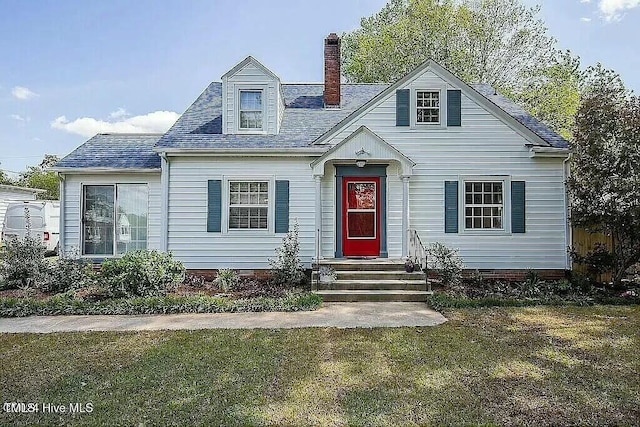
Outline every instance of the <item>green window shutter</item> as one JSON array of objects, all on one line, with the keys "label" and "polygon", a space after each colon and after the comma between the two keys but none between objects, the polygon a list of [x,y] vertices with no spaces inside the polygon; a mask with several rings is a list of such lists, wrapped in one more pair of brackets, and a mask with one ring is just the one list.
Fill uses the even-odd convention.
[{"label": "green window shutter", "polygon": [[447,126],[461,126],[461,90],[447,90]]},{"label": "green window shutter", "polygon": [[287,233],[289,230],[289,180],[277,180],[275,183],[275,233]]},{"label": "green window shutter", "polygon": [[396,91],[396,126],[410,126],[410,93],[409,89],[400,89]]},{"label": "green window shutter", "polygon": [[221,180],[208,180],[208,202],[207,225],[207,232],[221,232],[221,198],[222,184]]},{"label": "green window shutter", "polygon": [[458,181],[445,181],[445,233],[458,233]]},{"label": "green window shutter", "polygon": [[512,233],[525,233],[526,228],[525,223],[526,212],[525,211],[525,181],[511,181],[511,227]]}]

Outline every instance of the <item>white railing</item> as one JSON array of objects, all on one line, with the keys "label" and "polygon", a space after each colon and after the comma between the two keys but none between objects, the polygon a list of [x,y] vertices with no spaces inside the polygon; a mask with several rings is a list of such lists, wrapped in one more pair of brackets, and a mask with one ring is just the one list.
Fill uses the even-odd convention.
[{"label": "white railing", "polygon": [[431,291],[430,283],[428,279],[427,262],[427,251],[425,247],[422,242],[417,230],[413,229],[408,230],[408,259],[417,267],[418,265],[425,275],[425,279],[427,286],[428,290]]}]

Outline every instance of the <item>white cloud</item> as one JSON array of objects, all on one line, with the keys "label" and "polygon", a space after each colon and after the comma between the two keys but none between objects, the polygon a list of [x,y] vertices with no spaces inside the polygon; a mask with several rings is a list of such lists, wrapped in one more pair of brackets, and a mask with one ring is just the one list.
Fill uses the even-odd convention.
[{"label": "white cloud", "polygon": [[23,122],[27,122],[31,120],[30,119],[29,117],[24,117],[18,114],[10,114],[9,117],[17,121]]},{"label": "white cloud", "polygon": [[169,128],[179,117],[179,113],[168,111],[156,111],[147,114],[125,118],[115,119],[112,117],[111,121],[107,121],[88,117],[83,117],[70,121],[64,116],[60,116],[51,122],[51,127],[57,129],[87,137],[91,137],[98,133],[165,133]]},{"label": "white cloud", "polygon": [[635,8],[640,6],[640,0],[599,0],[599,7],[600,11],[603,15],[606,21],[618,21],[622,19],[624,15],[625,11]]},{"label": "white cloud", "polygon": [[580,3],[589,3],[592,1],[590,0],[580,0]]},{"label": "white cloud", "polygon": [[585,22],[591,22],[592,19],[587,17],[582,17],[581,16],[580,21]]},{"label": "white cloud", "polygon": [[25,87],[19,86],[15,86],[12,90],[12,95],[16,98],[22,100],[26,100],[39,96],[39,95],[29,89]]},{"label": "white cloud", "polygon": [[126,110],[124,108],[120,107],[115,111],[111,112],[109,116],[112,119],[118,119],[126,117],[128,114]]}]

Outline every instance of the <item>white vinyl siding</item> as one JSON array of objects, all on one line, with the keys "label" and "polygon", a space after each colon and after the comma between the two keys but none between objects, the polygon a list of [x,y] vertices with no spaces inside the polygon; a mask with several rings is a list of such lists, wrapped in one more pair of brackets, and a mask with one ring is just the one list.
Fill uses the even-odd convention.
[{"label": "white vinyl siding", "polygon": [[[267,74],[259,67],[250,62],[234,74],[223,78],[223,133],[227,134],[238,133],[253,133],[274,134],[278,132],[283,110],[283,100],[280,93],[280,81]],[[261,91],[262,111],[261,124],[259,128],[244,127],[240,120],[240,111],[241,91]]]},{"label": "white vinyl siding", "polygon": [[[421,127],[413,128],[396,126],[395,92],[382,100],[361,118],[348,125],[328,142],[333,145],[339,143],[363,125],[416,162],[410,182],[410,226],[417,229],[423,242],[440,242],[459,249],[468,268],[489,269],[521,269],[536,268],[547,269],[564,268],[566,259],[565,236],[566,217],[564,209],[564,191],[562,159],[531,158],[523,136],[462,93],[462,114],[460,127]],[[444,233],[444,181],[459,181],[466,176],[484,176],[489,175],[509,176],[512,181],[526,181],[526,234],[504,234]],[[455,88],[429,70],[403,86],[414,91],[426,88],[443,87],[442,93]],[[401,216],[389,211],[388,227],[399,231]],[[389,190],[389,209],[401,209],[401,186],[399,182],[396,206],[391,200],[393,192]],[[400,245],[394,246],[389,242],[389,257],[401,257]],[[329,240],[323,237],[323,254],[330,255]],[[323,232],[328,225],[327,215],[324,211]],[[441,104],[442,113],[446,112],[446,106]],[[389,238],[396,234],[389,231]],[[394,182],[389,175],[389,183]]]},{"label": "white vinyl siding", "polygon": [[[230,230],[220,233],[207,233],[207,180],[220,180],[224,183],[230,181],[264,181],[269,177],[269,187],[276,180],[288,180],[290,184],[290,229],[296,220],[300,227],[299,239],[301,260],[308,267],[314,254],[315,187],[310,167],[311,158],[281,158],[217,157],[204,156],[200,157],[170,157],[171,177],[169,190],[168,249],[190,269],[212,269],[223,268],[246,269],[269,269],[268,259],[274,257],[276,248],[281,246],[283,235],[274,233],[273,214],[269,216],[269,230]],[[225,194],[222,203],[222,217],[223,231],[228,220],[228,207]]]},{"label": "white vinyl siding", "polygon": [[160,173],[110,173],[108,174],[66,174],[63,182],[64,200],[64,206],[61,210],[64,214],[63,222],[64,232],[64,252],[72,251],[81,249],[82,243],[81,239],[82,217],[81,211],[82,207],[83,186],[98,185],[131,184],[148,184],[148,204],[147,249],[160,249],[161,197]]}]

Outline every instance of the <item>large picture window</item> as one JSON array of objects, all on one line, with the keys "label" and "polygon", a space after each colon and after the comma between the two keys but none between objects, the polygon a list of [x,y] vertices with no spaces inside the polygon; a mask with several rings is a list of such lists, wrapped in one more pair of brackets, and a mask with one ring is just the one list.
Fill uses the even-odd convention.
[{"label": "large picture window", "polygon": [[253,130],[259,130],[263,128],[263,103],[262,96],[263,92],[260,90],[242,90],[240,93],[240,109],[239,113],[240,129]]},{"label": "large picture window", "polygon": [[229,181],[229,229],[268,229],[268,223],[269,183],[266,181]]},{"label": "large picture window", "polygon": [[96,255],[109,256],[147,248],[148,202],[148,186],[144,184],[118,184],[116,185],[90,185],[84,186],[83,197],[83,204],[82,251],[84,255]]},{"label": "large picture window", "polygon": [[464,182],[465,196],[465,229],[496,229],[500,230],[504,229],[504,185],[502,181],[492,182],[483,181],[481,182]]}]

